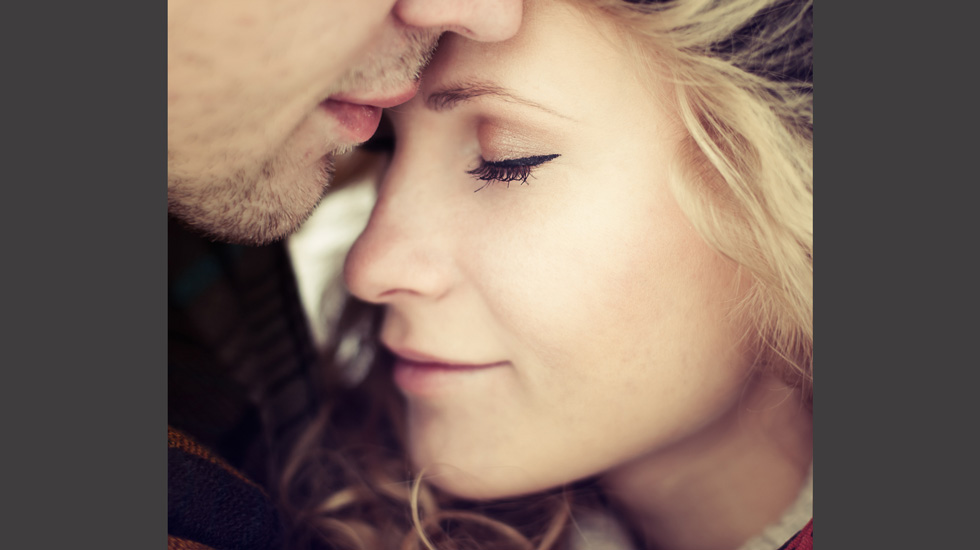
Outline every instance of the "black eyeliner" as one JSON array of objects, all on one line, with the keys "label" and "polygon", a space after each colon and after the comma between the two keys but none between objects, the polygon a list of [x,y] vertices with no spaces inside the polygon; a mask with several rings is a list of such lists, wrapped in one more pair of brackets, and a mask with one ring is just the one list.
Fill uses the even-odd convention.
[{"label": "black eyeliner", "polygon": [[559,154],[551,154],[549,155],[542,155],[513,159],[507,159],[499,161],[484,161],[489,165],[504,168],[523,166],[533,167],[554,159],[560,156]]}]

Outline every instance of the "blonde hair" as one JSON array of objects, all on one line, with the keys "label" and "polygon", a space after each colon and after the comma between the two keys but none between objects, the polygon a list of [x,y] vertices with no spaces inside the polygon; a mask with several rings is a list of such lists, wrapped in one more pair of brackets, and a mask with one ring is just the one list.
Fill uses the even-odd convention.
[{"label": "blonde hair", "polygon": [[[578,0],[583,7],[601,12],[622,32],[622,45],[650,78],[665,78],[672,88],[676,110],[686,132],[672,181],[675,196],[691,222],[710,245],[741,267],[747,286],[737,310],[751,328],[746,337],[757,356],[756,365],[799,387],[808,405],[812,404],[813,305],[812,154],[812,0],[676,0],[642,3],[621,0]],[[540,548],[560,547],[573,502],[594,502],[585,489],[559,490],[519,502],[533,507],[519,529],[498,518],[509,516],[499,510],[446,510],[445,505],[466,506],[425,486],[420,475],[412,475],[400,442],[402,399],[375,367],[364,382],[352,390],[344,388],[337,373],[337,365],[384,361],[371,344],[378,318],[376,308],[351,300],[343,312],[339,330],[327,355],[328,390],[322,415],[307,431],[282,477],[281,493],[292,528],[294,547],[303,547],[316,537],[332,548]],[[482,536],[454,536],[446,523],[467,524]],[[358,352],[350,357],[338,356],[352,348]]]},{"label": "blonde hair", "polygon": [[719,252],[735,261],[747,276],[748,287],[737,310],[753,329],[746,337],[758,355],[756,365],[799,387],[808,405],[812,405],[813,291],[812,0],[682,0],[636,5],[618,0],[589,0],[591,7],[610,13],[623,32],[623,44],[648,76],[665,78],[673,85],[675,106],[686,132],[672,182],[676,199],[701,235]]}]

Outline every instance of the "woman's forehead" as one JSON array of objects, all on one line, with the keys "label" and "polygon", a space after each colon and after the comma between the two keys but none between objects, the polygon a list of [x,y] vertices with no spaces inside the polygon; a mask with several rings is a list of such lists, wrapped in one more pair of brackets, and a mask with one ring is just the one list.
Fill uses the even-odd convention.
[{"label": "woman's forehead", "polygon": [[627,88],[634,80],[635,69],[627,58],[584,12],[570,7],[562,2],[546,2],[528,15],[520,33],[512,39],[501,43],[480,43],[454,35],[445,36],[433,61],[423,75],[420,92],[430,106],[456,102],[454,98],[479,96],[484,99],[533,104],[569,118],[604,101],[631,100]]}]

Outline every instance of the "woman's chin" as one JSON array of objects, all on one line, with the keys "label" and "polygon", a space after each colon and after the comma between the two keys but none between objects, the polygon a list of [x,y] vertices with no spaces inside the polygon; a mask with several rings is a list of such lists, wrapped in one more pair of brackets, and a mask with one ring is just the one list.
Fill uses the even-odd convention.
[{"label": "woman's chin", "polygon": [[491,466],[484,464],[470,464],[465,461],[451,461],[419,460],[412,456],[416,472],[421,474],[426,483],[454,497],[467,500],[480,501],[495,500],[522,496],[551,488],[554,484],[544,483],[525,468],[514,465],[508,466],[503,465]]}]

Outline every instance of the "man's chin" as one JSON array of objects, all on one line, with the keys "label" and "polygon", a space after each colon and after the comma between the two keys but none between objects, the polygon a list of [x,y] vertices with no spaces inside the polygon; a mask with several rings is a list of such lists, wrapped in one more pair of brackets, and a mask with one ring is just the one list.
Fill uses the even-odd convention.
[{"label": "man's chin", "polygon": [[298,229],[309,217],[324,195],[332,177],[332,163],[326,157],[311,174],[264,173],[258,181],[247,183],[241,177],[202,185],[195,185],[184,182],[168,187],[168,212],[186,225],[213,240],[234,244],[255,246],[268,244],[281,240]]},{"label": "man's chin", "polygon": [[203,212],[194,208],[176,207],[171,203],[168,212],[188,227],[211,240],[232,244],[252,246],[266,245],[281,240],[297,229],[302,222],[278,216],[273,217],[269,215],[230,217],[217,216],[212,212]]}]

